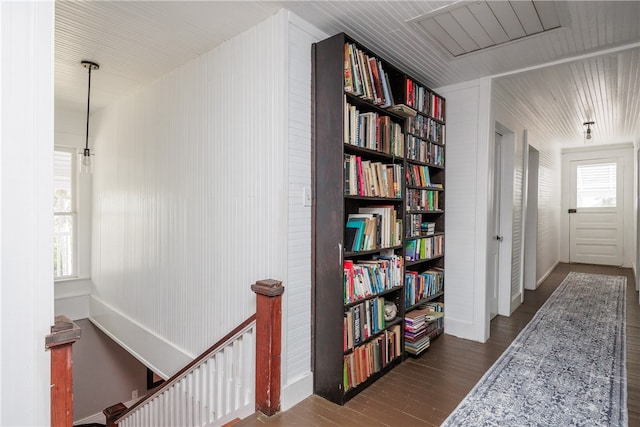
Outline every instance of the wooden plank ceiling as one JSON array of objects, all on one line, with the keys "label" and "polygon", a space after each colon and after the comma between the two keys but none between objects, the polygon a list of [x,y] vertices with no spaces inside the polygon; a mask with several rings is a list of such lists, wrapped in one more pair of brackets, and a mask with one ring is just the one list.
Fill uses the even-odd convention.
[{"label": "wooden plank ceiling", "polygon": [[[516,100],[526,120],[539,126],[538,133],[565,145],[580,143],[583,121],[595,120],[594,143],[636,141],[640,136],[639,74],[640,64],[640,1],[582,1],[552,2],[525,1],[501,2],[389,1],[183,1],[179,2],[149,1],[56,1],[55,83],[57,108],[82,111],[86,106],[86,70],[79,65],[82,58],[100,62],[101,68],[92,78],[92,103],[94,111],[168,72],[272,15],[284,7],[328,34],[344,31],[434,88],[489,76],[503,76],[495,81],[503,99]],[[430,20],[448,30],[457,47],[451,51],[428,29]],[[511,75],[513,71],[534,68],[550,63],[558,65]],[[556,27],[555,19],[561,26],[543,33],[537,30]]]}]

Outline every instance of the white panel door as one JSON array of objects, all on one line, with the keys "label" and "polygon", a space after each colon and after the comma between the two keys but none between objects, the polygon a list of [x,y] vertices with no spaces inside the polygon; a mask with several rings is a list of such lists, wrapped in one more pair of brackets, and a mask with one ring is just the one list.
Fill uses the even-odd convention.
[{"label": "white panel door", "polygon": [[490,225],[490,240],[488,243],[488,270],[487,274],[488,286],[489,310],[491,318],[495,317],[498,312],[498,300],[500,269],[500,244],[504,238],[501,235],[501,204],[502,160],[502,135],[496,132],[493,147],[493,167],[491,171],[492,175],[491,210],[489,217],[493,219]]},{"label": "white panel door", "polygon": [[571,262],[607,265],[623,265],[623,193],[622,189],[623,163],[616,157],[599,159],[576,161],[570,161],[570,198],[569,221],[570,229],[569,241],[570,249],[569,258]]}]

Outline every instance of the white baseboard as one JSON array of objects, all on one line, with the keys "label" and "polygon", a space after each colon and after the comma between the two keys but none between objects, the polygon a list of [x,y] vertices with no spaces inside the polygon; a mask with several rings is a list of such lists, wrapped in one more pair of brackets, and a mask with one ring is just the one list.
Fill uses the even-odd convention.
[{"label": "white baseboard", "polygon": [[193,360],[194,358],[173,345],[106,304],[94,296],[90,296],[90,321],[131,354],[163,378],[169,378]]},{"label": "white baseboard", "polygon": [[55,282],[54,291],[54,304],[55,316],[64,315],[73,321],[89,317],[89,301],[91,290],[91,280],[87,278],[77,279],[60,280]]},{"label": "white baseboard", "polygon": [[541,278],[537,281],[536,288],[540,286],[549,276],[558,265],[560,262],[558,259],[553,265]]},{"label": "white baseboard", "polygon": [[453,319],[445,315],[444,325],[444,330],[445,334],[455,336],[461,338],[479,342],[485,342],[482,338],[477,336],[476,327],[470,322]]},{"label": "white baseboard", "polygon": [[286,411],[295,405],[313,394],[313,372],[308,372],[298,377],[282,388],[281,395],[281,411]]},{"label": "white baseboard", "polygon": [[521,299],[522,301],[522,296],[521,292],[516,293],[518,294],[512,296],[511,301],[510,308],[510,312],[509,316],[522,304]]}]

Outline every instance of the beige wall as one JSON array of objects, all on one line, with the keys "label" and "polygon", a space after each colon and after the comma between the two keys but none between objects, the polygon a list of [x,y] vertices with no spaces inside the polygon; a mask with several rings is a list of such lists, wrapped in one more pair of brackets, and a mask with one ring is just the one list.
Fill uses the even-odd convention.
[{"label": "beige wall", "polygon": [[146,395],[146,367],[96,327],[87,319],[75,321],[82,331],[81,339],[73,345],[73,367],[74,421],[81,420],[93,415],[102,413],[105,408],[120,402],[124,403],[132,400],[132,391],[137,390],[140,396]]}]

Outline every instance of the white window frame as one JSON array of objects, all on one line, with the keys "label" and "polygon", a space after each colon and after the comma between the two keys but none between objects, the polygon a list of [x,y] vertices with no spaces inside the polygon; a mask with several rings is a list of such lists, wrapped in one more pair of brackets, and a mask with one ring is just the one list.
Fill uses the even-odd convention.
[{"label": "white window frame", "polygon": [[54,146],[54,157],[55,155],[55,151],[70,153],[71,173],[71,212],[53,212],[54,217],[61,216],[71,217],[72,227],[71,225],[72,241],[72,263],[71,274],[60,276],[54,276],[54,281],[59,281],[71,279],[78,277],[78,192],[79,188],[78,184],[77,167],[77,149],[70,147]]},{"label": "white window frame", "polygon": [[[617,169],[617,163],[610,161],[601,161],[578,165],[576,171],[576,177],[577,181],[576,186],[576,208],[586,209],[593,208],[617,208],[617,182],[618,178]],[[586,191],[584,187],[586,184],[590,184],[591,178],[584,181],[580,180],[580,171],[583,169],[592,169],[597,167],[609,169],[606,175],[608,175],[608,180],[603,181],[600,183],[602,188],[606,184],[607,189],[601,188],[600,191],[605,190],[612,194],[614,198],[614,205],[594,205],[582,203],[579,196],[582,191]]]}]

